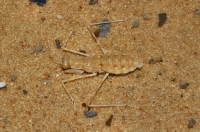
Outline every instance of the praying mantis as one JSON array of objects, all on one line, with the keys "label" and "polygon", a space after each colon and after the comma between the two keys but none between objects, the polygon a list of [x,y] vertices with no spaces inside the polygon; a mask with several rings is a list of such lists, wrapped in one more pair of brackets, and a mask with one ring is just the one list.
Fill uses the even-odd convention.
[{"label": "praying mantis", "polygon": [[[79,79],[96,76],[98,74],[105,74],[101,82],[97,87],[96,91],[95,92],[88,103],[87,104],[88,107],[100,107],[121,106],[132,106],[125,104],[118,104],[98,105],[92,105],[91,103],[93,99],[98,92],[103,83],[109,75],[110,74],[120,75],[121,74],[125,75],[130,72],[132,72],[136,69],[138,68],[142,68],[144,62],[140,59],[131,54],[117,53],[106,53],[104,49],[98,44],[98,45],[103,53],[102,55],[91,55],[66,48],[65,47],[66,43],[63,47],[63,50],[66,51],[81,55],[86,57],[78,57],[66,55],[65,54],[62,58],[62,67],[65,71],[65,73],[77,73],[81,74],[85,72],[89,74],[81,76],[75,78],[67,79],[62,81],[62,85],[73,103],[74,107],[74,111],[76,111],[76,103],[65,85],[65,83]],[[66,41],[68,42],[69,39],[73,32],[74,31],[71,31]],[[89,27],[88,28],[89,30],[95,40],[97,41],[95,36],[91,31]]]}]

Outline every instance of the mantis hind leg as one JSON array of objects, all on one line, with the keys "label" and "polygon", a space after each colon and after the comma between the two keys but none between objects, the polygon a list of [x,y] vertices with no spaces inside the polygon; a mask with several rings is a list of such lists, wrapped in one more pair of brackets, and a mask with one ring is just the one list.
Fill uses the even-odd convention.
[{"label": "mantis hind leg", "polygon": [[74,105],[74,111],[76,111],[76,105],[75,101],[71,95],[69,91],[65,85],[65,83],[70,82],[68,81],[72,81],[83,78],[92,77],[97,75],[97,73],[91,73],[93,74],[83,75],[85,76],[80,76],[75,78],[67,79],[62,81],[62,84],[65,90],[70,98]]}]

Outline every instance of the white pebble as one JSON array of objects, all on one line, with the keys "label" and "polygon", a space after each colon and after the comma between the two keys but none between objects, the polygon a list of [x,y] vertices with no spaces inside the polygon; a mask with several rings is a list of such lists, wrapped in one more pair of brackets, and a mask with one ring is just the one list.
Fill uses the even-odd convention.
[{"label": "white pebble", "polygon": [[45,81],[44,79],[43,84],[46,85],[47,83],[46,79]]},{"label": "white pebble", "polygon": [[63,18],[62,17],[62,16],[58,14],[57,17],[59,19]]},{"label": "white pebble", "polygon": [[4,82],[0,82],[0,88],[2,88],[6,86],[6,83]]}]

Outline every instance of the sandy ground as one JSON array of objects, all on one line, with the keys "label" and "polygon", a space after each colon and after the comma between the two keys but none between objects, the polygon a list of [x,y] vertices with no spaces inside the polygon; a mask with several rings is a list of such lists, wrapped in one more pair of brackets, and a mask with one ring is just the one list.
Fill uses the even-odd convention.
[{"label": "sandy ground", "polygon": [[[0,90],[0,130],[6,132],[22,131],[43,132],[89,131],[148,132],[167,132],[174,131],[188,132],[186,131],[197,132],[200,128],[200,58],[200,15],[195,13],[195,9],[200,9],[200,0],[161,0],[99,0],[98,4],[90,5],[88,0],[62,0],[58,1],[48,0],[46,5],[40,6],[27,0],[22,1],[6,0],[1,0],[0,5],[0,81],[7,82],[7,87]],[[128,74],[119,76],[113,75],[109,76],[92,102],[92,104],[128,104],[135,107],[109,107],[91,108],[91,110],[97,112],[97,116],[92,118],[86,117],[82,112],[87,109],[82,107],[81,103],[88,102],[95,91],[104,74],[89,78],[82,79],[67,83],[66,86],[69,90],[77,105],[77,113],[74,112],[72,102],[62,86],[62,80],[80,76],[75,74],[65,74],[61,66],[61,59],[64,54],[74,56],[78,55],[58,49],[55,42],[56,39],[60,40],[63,47],[71,30],[74,31],[67,44],[66,47],[77,51],[83,50],[91,54],[102,54],[87,28],[93,22],[100,22],[106,18],[110,21],[117,20],[122,20],[128,18],[125,22],[112,23],[110,31],[105,37],[97,38],[102,47],[109,51],[124,53],[132,53],[139,57],[144,63],[142,68]],[[167,13],[167,20],[162,27],[158,27],[158,13]],[[111,126],[106,126],[106,122],[112,113],[113,117]],[[43,50],[38,52],[34,51],[38,45],[43,45]],[[139,22],[139,27],[135,28],[131,26],[134,21]],[[195,120],[195,124],[191,123],[191,129],[187,126],[191,119]],[[180,86],[189,83],[188,87],[181,89]],[[16,76],[17,80],[11,81],[11,76]],[[91,30],[95,30],[98,26],[91,26]],[[142,14],[146,14],[147,18],[143,18]],[[162,57],[162,61],[156,60]],[[62,18],[56,16],[61,14]]]}]

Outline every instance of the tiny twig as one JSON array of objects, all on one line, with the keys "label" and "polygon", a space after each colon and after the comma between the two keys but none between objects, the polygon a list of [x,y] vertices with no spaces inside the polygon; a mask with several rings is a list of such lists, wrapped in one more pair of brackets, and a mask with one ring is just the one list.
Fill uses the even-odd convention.
[{"label": "tiny twig", "polygon": [[69,39],[71,36],[73,32],[72,29],[69,34],[69,36],[66,40],[66,41],[63,46],[64,47],[65,47],[69,40]]},{"label": "tiny twig", "polygon": [[122,22],[129,19],[131,17],[129,17],[123,20],[117,20],[105,22],[92,23],[89,25],[93,26],[91,25],[97,25],[104,24],[113,23]]}]

